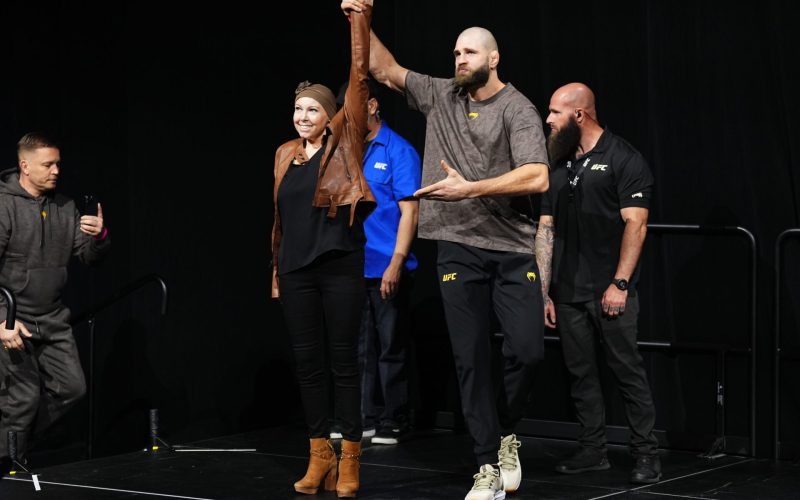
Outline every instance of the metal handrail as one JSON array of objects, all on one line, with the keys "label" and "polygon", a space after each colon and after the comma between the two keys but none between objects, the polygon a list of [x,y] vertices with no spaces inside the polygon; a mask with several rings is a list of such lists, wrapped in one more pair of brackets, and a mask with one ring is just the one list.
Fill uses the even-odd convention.
[{"label": "metal handrail", "polygon": [[793,236],[800,236],[800,228],[786,229],[777,237],[775,245],[775,256],[774,323],[774,392],[774,460],[780,460],[780,376],[781,340],[781,305],[780,301],[781,297],[780,291],[783,283],[782,276],[782,254],[783,244],[786,239]]},{"label": "metal handrail", "polygon": [[[706,453],[699,456],[712,458],[725,449],[726,417],[724,402],[724,396],[726,372],[726,353],[748,353],[751,349],[735,348],[725,344],[646,341],[636,341],[637,347],[657,351],[693,352],[700,353],[715,353],[717,358],[716,375],[717,379],[716,396],[717,418],[717,438]],[[560,343],[561,339],[557,336],[545,335],[544,341],[552,343]],[[495,337],[502,337],[503,333],[495,333]]]},{"label": "metal handrail", "polygon": [[88,310],[76,316],[71,322],[73,326],[85,321],[89,323],[89,360],[87,370],[88,374],[87,389],[88,413],[86,453],[88,458],[93,458],[94,428],[94,387],[95,357],[94,353],[95,349],[95,318],[98,313],[125,298],[146,285],[154,282],[160,284],[161,298],[160,317],[166,316],[168,307],[168,288],[164,279],[155,273],[143,277],[120,289],[107,299],[97,304]]},{"label": "metal handrail", "polygon": [[648,230],[655,230],[656,233],[669,234],[734,235],[744,236],[748,239],[750,251],[750,345],[750,435],[751,455],[756,456],[757,447],[756,430],[756,404],[757,322],[757,242],[753,233],[745,228],[738,226],[677,225],[673,224],[648,224]]},{"label": "metal handrail", "polygon": [[168,288],[164,279],[160,276],[156,274],[150,274],[139,279],[131,283],[120,289],[108,298],[76,316],[70,321],[73,326],[85,321],[89,320],[105,309],[116,303],[151,282],[155,282],[159,283],[161,290],[161,316],[165,316],[167,312],[168,302]]},{"label": "metal handrail", "polygon": [[[750,349],[732,347],[727,344],[707,343],[662,342],[654,341],[637,341],[637,346],[644,348],[656,350],[671,350],[688,352],[709,353],[725,352],[738,353],[749,353]],[[560,337],[551,335],[545,335],[543,339],[547,342],[561,342]],[[502,336],[502,333],[496,333],[495,336]]]},{"label": "metal handrail", "polygon": [[[704,343],[679,343],[652,341],[640,341],[636,343],[640,347],[660,349],[716,353],[720,364],[718,368],[723,380],[725,375],[725,354],[729,352],[750,353],[750,451],[752,456],[756,456],[756,350],[757,328],[757,245],[755,236],[748,229],[737,226],[716,226],[665,224],[647,224],[648,230],[662,234],[736,235],[744,236],[749,240],[750,258],[750,345],[747,349],[730,347],[724,344]],[[717,397],[718,405],[723,395],[724,386],[717,386]],[[560,338],[555,336],[545,336],[544,340],[550,342],[560,342]],[[724,408],[721,418],[724,430]],[[725,381],[718,379],[718,384]],[[499,332],[496,336],[503,336]]]},{"label": "metal handrail", "polygon": [[4,286],[0,286],[0,292],[4,297],[6,301],[7,306],[6,323],[5,327],[7,330],[11,330],[15,328],[16,310],[16,300],[15,296],[11,290]]}]

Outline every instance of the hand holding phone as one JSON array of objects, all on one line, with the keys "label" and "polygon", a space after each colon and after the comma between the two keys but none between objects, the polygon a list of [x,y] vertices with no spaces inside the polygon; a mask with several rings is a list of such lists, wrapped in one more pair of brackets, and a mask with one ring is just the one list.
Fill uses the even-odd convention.
[{"label": "hand holding phone", "polygon": [[98,210],[98,203],[97,199],[94,195],[88,194],[82,195],[81,215],[97,216]]},{"label": "hand holding phone", "polygon": [[105,230],[104,225],[102,208],[94,195],[83,195],[80,199],[79,203],[81,207],[80,230],[90,236],[104,238]]}]

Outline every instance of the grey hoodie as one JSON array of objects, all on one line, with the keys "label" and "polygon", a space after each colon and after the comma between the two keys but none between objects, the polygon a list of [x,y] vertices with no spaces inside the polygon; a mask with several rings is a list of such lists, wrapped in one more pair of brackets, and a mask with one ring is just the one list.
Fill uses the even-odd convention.
[{"label": "grey hoodie", "polygon": [[[17,167],[0,172],[0,284],[9,288],[15,293],[18,304],[18,311],[24,315],[41,315],[53,312],[64,307],[61,301],[61,292],[67,280],[67,264],[73,254],[83,262],[89,264],[99,260],[110,248],[110,239],[97,240],[79,230],[80,215],[73,200],[65,196],[51,192],[36,198],[23,189],[19,181],[19,173]],[[5,318],[4,310],[0,322]],[[0,303],[0,310],[6,309]]]}]

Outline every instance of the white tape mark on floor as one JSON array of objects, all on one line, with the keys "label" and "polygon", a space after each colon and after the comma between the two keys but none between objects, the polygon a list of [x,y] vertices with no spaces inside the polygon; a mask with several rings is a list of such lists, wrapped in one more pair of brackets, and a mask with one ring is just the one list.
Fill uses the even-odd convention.
[{"label": "white tape mark on floor", "polygon": [[5,477],[4,480],[28,482],[34,482],[34,487],[37,483],[40,484],[62,486],[88,489],[119,492],[124,493],[129,493],[171,498],[193,500],[215,500],[207,498],[184,496],[159,493],[142,491],[131,490],[112,488],[84,485],[64,483],[45,481],[39,481],[38,478],[33,480],[20,478],[15,478]]}]

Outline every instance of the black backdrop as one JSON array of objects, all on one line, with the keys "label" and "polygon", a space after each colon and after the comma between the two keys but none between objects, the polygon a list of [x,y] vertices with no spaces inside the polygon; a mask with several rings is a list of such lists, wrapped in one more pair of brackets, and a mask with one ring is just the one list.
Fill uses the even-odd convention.
[{"label": "black backdrop", "polygon": [[[269,234],[272,217],[272,159],[276,146],[292,136],[291,103],[296,82],[307,79],[337,88],[347,75],[349,29],[334,0],[279,4],[232,1],[207,5],[144,1],[130,2],[4,2],[0,7],[5,91],[0,97],[0,131],[3,165],[13,166],[15,141],[27,130],[52,132],[62,142],[63,172],[59,190],[75,196],[89,192],[101,198],[114,243],[113,256],[93,272],[74,268],[66,299],[78,312],[141,275],[157,271],[170,284],[171,310],[165,322],[158,321],[155,291],[147,288],[97,317],[97,451],[106,453],[136,448],[145,441],[146,408],[160,407],[165,436],[177,442],[299,420],[300,410],[279,305],[269,300]],[[560,2],[376,1],[374,27],[402,64],[440,77],[452,74],[452,43],[463,28],[477,24],[493,30],[501,49],[500,76],[527,95],[545,117],[550,94],[563,83],[582,80],[596,91],[601,122],[638,147],[650,162],[658,184],[650,222],[744,226],[758,238],[758,405],[759,455],[771,452],[773,244],[781,230],[798,226],[800,134],[797,126],[800,48],[792,33],[800,19],[793,1],[731,2]],[[746,246],[736,238],[651,236],[644,259],[642,339],[723,342],[746,347],[748,340]],[[446,336],[439,311],[430,245],[420,241],[416,247],[424,262],[414,293],[414,401],[422,424],[433,411],[458,409]],[[706,396],[714,358],[648,358],[659,411],[659,428],[710,433],[714,403]],[[545,419],[571,419],[563,371],[556,348],[541,368],[530,416]],[[747,366],[742,357],[729,368],[730,432],[748,434]],[[384,116],[422,151],[424,122],[397,97],[383,103]],[[784,336],[788,345],[796,346],[798,291],[785,290]],[[82,439],[84,404],[51,441],[53,448]],[[800,413],[797,389],[784,384],[784,422],[796,421]],[[788,258],[789,281],[798,284],[798,271]],[[797,244],[791,242],[786,255],[797,256]],[[84,324],[75,330],[85,346]],[[796,429],[788,428],[786,438],[798,439]],[[625,422],[613,407],[611,421]]]}]

